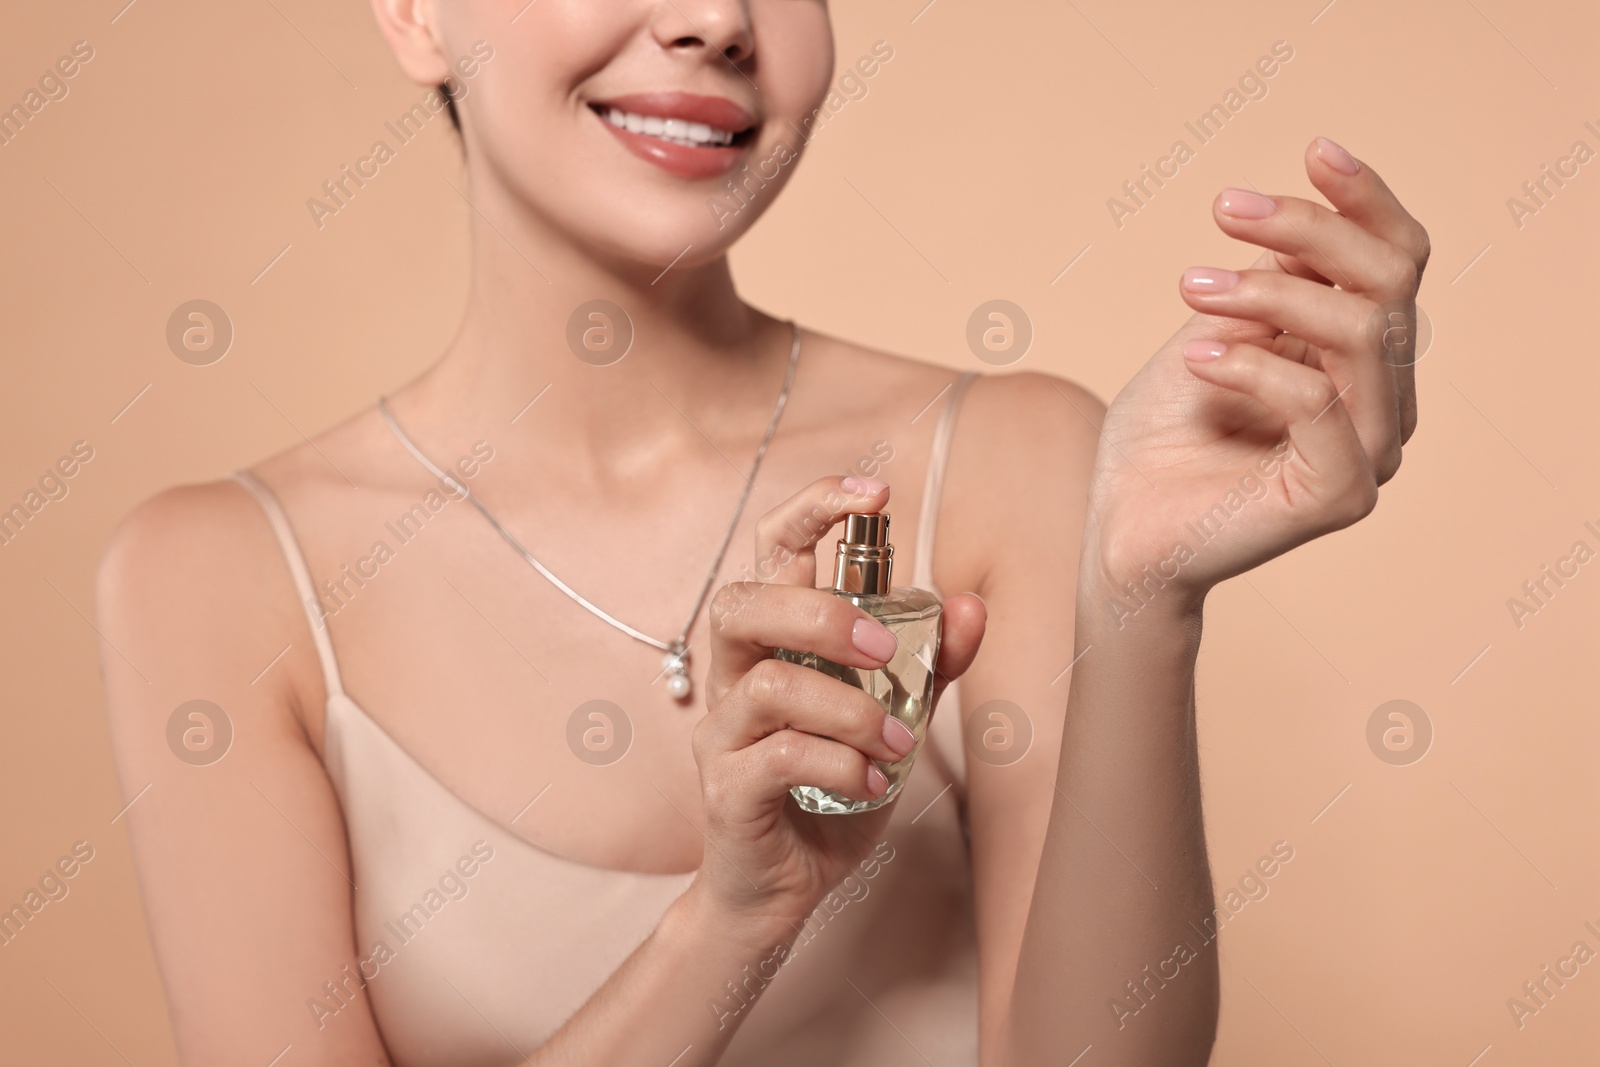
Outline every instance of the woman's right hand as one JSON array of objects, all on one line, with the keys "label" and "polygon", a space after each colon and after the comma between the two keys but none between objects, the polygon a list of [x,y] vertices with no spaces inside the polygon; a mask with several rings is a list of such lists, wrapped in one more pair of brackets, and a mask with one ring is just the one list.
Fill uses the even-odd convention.
[{"label": "woman's right hand", "polygon": [[[816,815],[791,802],[790,787],[812,784],[864,801],[883,794],[888,782],[872,761],[896,762],[912,749],[912,734],[867,693],[809,667],[772,658],[774,648],[809,652],[849,667],[880,669],[895,654],[895,636],[866,612],[825,589],[816,588],[816,544],[848,513],[876,513],[889,501],[888,485],[874,479],[829,477],[816,482],[761,518],[756,531],[757,572],[771,581],[730,583],[719,590],[712,604],[712,661],[707,680],[707,714],[695,728],[694,751],[701,777],[707,850],[696,881],[723,913],[758,923],[797,924],[881,841],[895,803],[854,815]],[[965,594],[946,600],[936,694],[970,665],[983,635],[985,612],[979,598]]]}]

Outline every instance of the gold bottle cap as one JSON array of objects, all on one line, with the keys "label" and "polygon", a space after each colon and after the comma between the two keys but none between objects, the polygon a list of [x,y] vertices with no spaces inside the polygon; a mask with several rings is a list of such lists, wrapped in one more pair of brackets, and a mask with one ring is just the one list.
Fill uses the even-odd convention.
[{"label": "gold bottle cap", "polygon": [[834,587],[836,591],[866,594],[884,594],[890,590],[893,549],[888,540],[889,513],[865,514],[852,513],[846,516],[844,534],[838,543]]}]

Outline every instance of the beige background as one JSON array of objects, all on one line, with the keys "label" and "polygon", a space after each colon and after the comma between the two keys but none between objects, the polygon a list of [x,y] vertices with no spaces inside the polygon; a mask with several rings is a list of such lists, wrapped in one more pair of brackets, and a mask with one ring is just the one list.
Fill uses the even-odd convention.
[{"label": "beige background", "polygon": [[[1475,0],[1117,4],[1108,0],[991,4],[836,4],[840,68],[885,39],[895,56],[813,144],[791,187],[735,253],[736,276],[750,300],[816,328],[955,366],[978,366],[963,342],[967,315],[996,296],[1024,306],[1038,334],[1022,364],[1074,377],[1107,398],[1185,317],[1175,279],[1188,264],[1240,265],[1253,257],[1212,225],[1208,201],[1225,184],[1311,196],[1300,154],[1312,135],[1329,134],[1376,167],[1431,232],[1435,254],[1420,297],[1437,335],[1419,368],[1421,427],[1375,513],[1360,525],[1227,584],[1212,595],[1199,681],[1207,815],[1219,890],[1282,839],[1296,856],[1227,928],[1218,1064],[1547,1064],[1592,1062],[1600,1035],[1600,961],[1590,964],[1519,1030],[1505,1002],[1581,939],[1600,952],[1600,862],[1595,849],[1600,562],[1590,564],[1519,630],[1505,602],[1580,539],[1600,550],[1600,496],[1593,317],[1600,162],[1590,163],[1519,229],[1505,202],[1581,139],[1600,151],[1595,5]],[[0,1040],[9,1063],[173,1064],[174,1053],[125,837],[99,687],[90,585],[93,563],[115,520],[161,486],[216,477],[327,427],[429,363],[451,334],[465,289],[465,223],[456,143],[440,119],[318,232],[304,202],[423,93],[400,76],[364,4],[281,0],[235,4],[72,2],[13,5],[0,38],[0,104],[10,105],[81,38],[96,55],[0,156],[0,325],[6,367],[0,406],[0,506],[8,507],[81,438],[96,456],[0,556],[3,591],[0,905],[11,906],[75,840],[91,841],[96,857],[0,956]],[[1234,121],[1119,231],[1105,204],[1280,39],[1295,53]],[[238,330],[227,358],[203,369],[176,360],[163,336],[172,309],[199,296],[221,304]],[[1375,707],[1397,697],[1421,706],[1436,734],[1423,760],[1392,767],[1369,750],[1365,726]]]}]

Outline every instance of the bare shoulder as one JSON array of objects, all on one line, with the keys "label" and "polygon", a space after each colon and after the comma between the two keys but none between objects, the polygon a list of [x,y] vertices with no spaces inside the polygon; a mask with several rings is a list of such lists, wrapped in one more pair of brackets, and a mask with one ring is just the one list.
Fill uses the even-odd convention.
[{"label": "bare shoulder", "polygon": [[271,597],[259,596],[276,550],[263,514],[241,485],[228,480],[166,488],[140,503],[116,526],[101,555],[95,577],[95,609],[107,639],[141,675],[164,671],[178,650],[203,651],[209,663],[234,657],[254,631],[259,638],[282,628],[283,617]]},{"label": "bare shoulder", "polygon": [[[132,680],[177,699],[204,691],[235,691],[240,681],[263,708],[289,712],[297,719],[320,698],[320,675],[307,639],[307,621],[294,589],[283,551],[262,507],[246,487],[230,478],[165,488],[140,502],[115,526],[101,554],[95,574],[95,613],[108,646],[104,655],[108,685]],[[306,466],[294,450],[274,456],[251,470],[274,487],[293,483],[294,472]],[[113,691],[112,714],[137,714],[146,701],[119,701]]]},{"label": "bare shoulder", "polygon": [[[116,611],[168,611],[184,599],[209,594],[218,606],[236,597],[251,618],[266,613],[293,620],[298,605],[282,595],[288,580],[283,554],[264,509],[247,488],[229,477],[212,481],[168,487],[139,503],[114,529],[100,559],[96,578],[97,601]],[[301,500],[313,508],[327,505],[338,492],[352,487],[345,472],[373,433],[377,415],[369,411],[354,415],[314,438],[267,457],[247,469],[293,514]]]},{"label": "bare shoulder", "polygon": [[1058,443],[1065,447],[1081,447],[1087,442],[1092,452],[1107,405],[1086,387],[1069,379],[1040,371],[1017,371],[1008,373],[982,374],[972,382],[964,410],[971,421],[998,435],[1045,435],[1039,444]]},{"label": "bare shoulder", "polygon": [[[1046,372],[1025,371],[980,375],[971,382],[962,406],[950,452],[946,494],[940,510],[945,558],[936,564],[941,582],[955,588],[993,591],[1009,572],[1020,568],[1031,582],[1061,569],[1061,578],[1074,571],[1106,404],[1082,385]],[[997,552],[997,530],[1004,550]]]},{"label": "bare shoulder", "polygon": [[[1066,378],[1039,371],[1014,371],[997,373],[980,372],[970,386],[961,411],[962,426],[977,425],[980,429],[1024,433],[1054,430],[1080,443],[1084,432],[1095,438],[1107,405],[1082,385]],[[846,362],[852,373],[875,384],[874,395],[904,391],[912,401],[932,400],[962,372],[937,363],[821,334],[828,358]]]},{"label": "bare shoulder", "polygon": [[240,485],[228,478],[209,482],[180,485],[161,490],[135,506],[115,527],[101,555],[96,576],[97,601],[102,610],[121,614],[141,604],[156,609],[196,582],[224,580],[241,565],[261,562],[252,558],[251,546],[258,546],[263,521],[260,510]]}]

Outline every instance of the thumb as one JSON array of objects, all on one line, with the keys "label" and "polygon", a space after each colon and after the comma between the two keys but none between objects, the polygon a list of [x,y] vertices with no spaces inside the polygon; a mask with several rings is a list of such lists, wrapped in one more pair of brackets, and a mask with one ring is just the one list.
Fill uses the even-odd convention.
[{"label": "thumb", "polygon": [[974,593],[961,593],[944,600],[941,622],[941,642],[935,669],[934,701],[936,709],[938,699],[950,682],[962,676],[970,667],[977,655],[986,630],[987,608],[982,599]]}]

